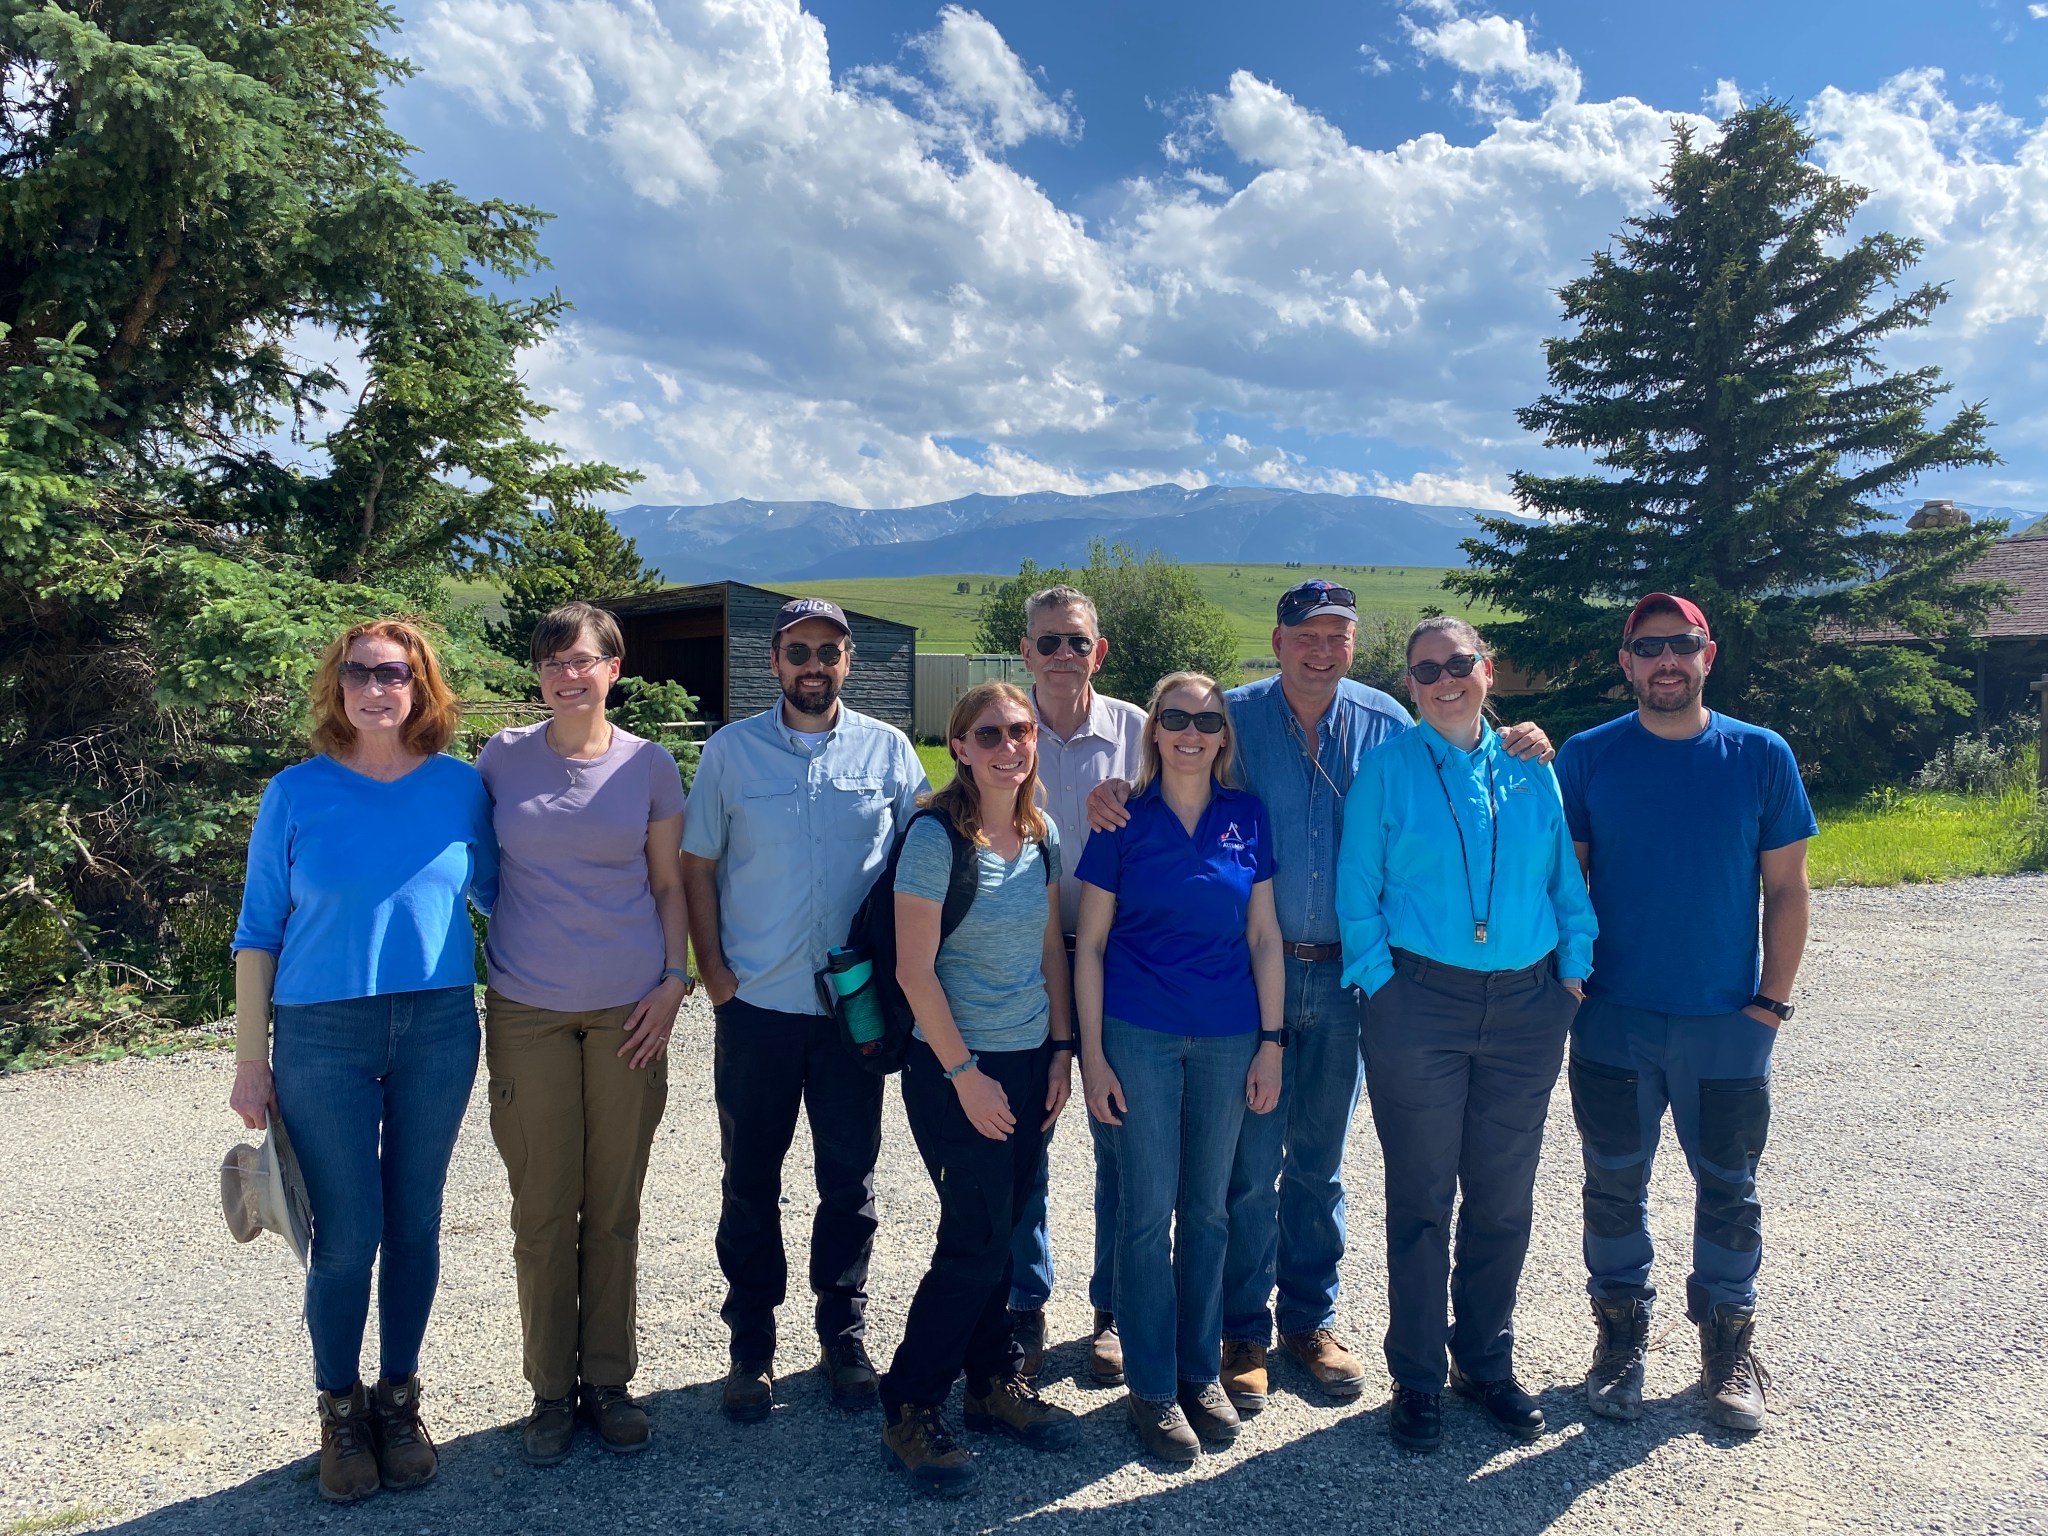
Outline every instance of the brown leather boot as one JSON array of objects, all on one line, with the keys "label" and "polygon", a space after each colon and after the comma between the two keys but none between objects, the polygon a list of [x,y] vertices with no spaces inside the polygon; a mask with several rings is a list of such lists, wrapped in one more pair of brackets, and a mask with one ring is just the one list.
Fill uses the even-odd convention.
[{"label": "brown leather boot", "polygon": [[1089,1361],[1090,1374],[1097,1383],[1110,1386],[1122,1384],[1124,1380],[1123,1354],[1114,1316],[1108,1312],[1098,1309],[1094,1312]]},{"label": "brown leather boot", "polygon": [[968,1451],[954,1438],[936,1409],[914,1405],[906,1405],[885,1417],[883,1444],[895,1463],[917,1483],[938,1496],[955,1497],[966,1493],[979,1480],[979,1469]]},{"label": "brown leather boot", "polygon": [[1232,1405],[1240,1415],[1257,1414],[1267,1405],[1269,1387],[1268,1352],[1265,1346],[1242,1340],[1224,1340],[1222,1350],[1220,1381]]},{"label": "brown leather boot", "polygon": [[1652,1316],[1651,1302],[1637,1294],[1613,1298],[1593,1297],[1591,1303],[1597,1331],[1594,1357],[1585,1382],[1586,1403],[1594,1414],[1630,1422],[1641,1418],[1646,1356]]},{"label": "brown leather boot", "polygon": [[1127,1416],[1138,1437],[1148,1453],[1166,1462],[1177,1464],[1191,1463],[1200,1456],[1200,1442],[1178,1401],[1161,1402],[1145,1399],[1133,1393],[1126,1396]]},{"label": "brown leather boot", "polygon": [[644,1408],[633,1400],[627,1388],[620,1385],[594,1385],[586,1383],[580,1389],[580,1405],[583,1415],[596,1429],[604,1449],[615,1454],[629,1454],[645,1450],[652,1438],[649,1418]]},{"label": "brown leather boot", "polygon": [[558,1464],[570,1455],[575,1433],[575,1400],[573,1395],[555,1399],[537,1397],[522,1431],[521,1456],[530,1466],[550,1466]]},{"label": "brown leather boot", "polygon": [[1752,1433],[1762,1429],[1767,1413],[1765,1390],[1769,1380],[1751,1349],[1755,1313],[1727,1304],[1715,1306],[1707,1321],[1699,1325],[1702,1363],[1701,1388],[1710,1420],[1721,1427]]},{"label": "brown leather boot", "polygon": [[878,1403],[878,1376],[860,1340],[821,1344],[821,1367],[826,1377],[831,1399],[836,1406],[846,1412],[862,1412]]},{"label": "brown leather boot", "polygon": [[318,1393],[318,1408],[321,1425],[319,1486],[322,1497],[334,1503],[353,1503],[376,1493],[381,1485],[377,1461],[372,1442],[370,1405],[366,1389],[359,1383],[347,1394]]},{"label": "brown leather boot", "polygon": [[1022,1376],[991,1382],[985,1395],[967,1391],[963,1404],[963,1419],[969,1431],[1002,1433],[1035,1451],[1063,1451],[1073,1445],[1077,1432],[1077,1421],[1071,1412],[1043,1400],[1026,1377]]},{"label": "brown leather boot", "polygon": [[722,1387],[722,1411],[727,1419],[736,1423],[755,1423],[764,1421],[769,1417],[774,1399],[771,1361],[734,1360]]},{"label": "brown leather boot", "polygon": [[1324,1392],[1334,1397],[1353,1398],[1361,1393],[1365,1380],[1365,1370],[1358,1358],[1339,1341],[1333,1330],[1325,1327],[1281,1336],[1281,1343],[1299,1362]]},{"label": "brown leather boot", "polygon": [[1027,1381],[1035,1382],[1042,1368],[1047,1348],[1047,1324],[1043,1307],[1024,1311],[1011,1311],[1011,1319],[1014,1339],[1023,1353],[1022,1373]]},{"label": "brown leather boot", "polygon": [[380,1380],[373,1394],[371,1422],[373,1445],[384,1488],[403,1490],[420,1487],[432,1480],[438,1469],[438,1455],[418,1416],[420,1389],[416,1373],[399,1382]]}]

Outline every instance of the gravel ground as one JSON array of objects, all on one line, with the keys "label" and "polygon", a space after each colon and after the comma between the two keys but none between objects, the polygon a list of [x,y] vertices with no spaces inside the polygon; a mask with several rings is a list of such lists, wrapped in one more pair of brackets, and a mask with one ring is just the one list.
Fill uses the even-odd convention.
[{"label": "gravel ground", "polygon": [[[1291,1362],[1277,1367],[1274,1400],[1231,1449],[1178,1474],[1135,1459],[1118,1394],[1083,1385],[1089,1139],[1071,1124],[1056,1138],[1055,1239],[1067,1267],[1053,1303],[1048,1395],[1086,1417],[1082,1447],[1057,1458],[983,1444],[983,1487],[955,1506],[918,1497],[881,1460],[878,1416],[844,1417],[829,1405],[806,1349],[808,1298],[786,1313],[779,1405],[766,1426],[729,1426],[716,1411],[725,1353],[712,1241],[718,1176],[705,1008],[690,1011],[648,1190],[642,1261],[642,1376],[658,1439],[641,1457],[608,1459],[586,1434],[569,1463],[543,1472],[518,1461],[517,1427],[524,1408],[504,1179],[476,1096],[448,1189],[444,1280],[422,1370],[443,1472],[429,1489],[330,1510],[312,1485],[317,1438],[296,1266],[275,1238],[237,1248],[220,1222],[215,1166],[234,1133],[224,1052],[25,1075],[0,1085],[0,1534],[72,1526],[153,1532],[652,1528],[985,1531],[1263,1530],[1279,1521],[1337,1530],[1838,1532],[2048,1532],[2048,1256],[2048,1131],[2042,997],[2048,994],[2048,878],[1820,895],[1798,1018],[1779,1047],[1776,1121],[1764,1171],[1768,1242],[1758,1339],[1775,1381],[1771,1426],[1752,1441],[1711,1429],[1697,1399],[1692,1335],[1681,1327],[1652,1354],[1647,1417],[1634,1427],[1586,1418],[1573,1391],[1590,1347],[1577,1250],[1576,1143],[1562,1089],[1553,1108],[1521,1312],[1520,1375],[1543,1396],[1553,1430],[1529,1447],[1507,1442],[1467,1404],[1449,1403],[1443,1452],[1410,1459],[1388,1445],[1382,1388],[1347,1406],[1324,1401]],[[886,1364],[927,1251],[936,1210],[892,1093],[880,1189],[885,1225],[874,1267],[871,1349]],[[1353,1233],[1339,1328],[1368,1354],[1384,1322],[1378,1148],[1362,1113],[1350,1152]],[[1680,1297],[1691,1202],[1668,1136],[1653,1208],[1668,1298]],[[797,1275],[809,1205],[802,1136],[788,1177]]]}]

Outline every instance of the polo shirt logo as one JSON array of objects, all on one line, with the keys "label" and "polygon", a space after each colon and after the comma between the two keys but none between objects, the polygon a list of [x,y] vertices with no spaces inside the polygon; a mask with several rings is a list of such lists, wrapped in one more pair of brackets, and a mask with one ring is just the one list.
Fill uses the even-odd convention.
[{"label": "polo shirt logo", "polygon": [[1219,839],[1219,846],[1236,850],[1244,850],[1247,845],[1240,831],[1237,823],[1233,821]]}]

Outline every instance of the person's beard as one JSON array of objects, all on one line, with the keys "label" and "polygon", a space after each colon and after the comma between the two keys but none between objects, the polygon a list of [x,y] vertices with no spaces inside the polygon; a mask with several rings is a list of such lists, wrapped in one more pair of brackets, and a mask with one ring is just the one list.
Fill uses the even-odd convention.
[{"label": "person's beard", "polygon": [[1634,692],[1640,709],[1647,712],[1668,713],[1681,713],[1689,711],[1697,705],[1702,695],[1704,679],[1680,672],[1678,679],[1686,685],[1676,693],[1659,697],[1652,689],[1652,674],[1646,671],[1635,679]]},{"label": "person's beard", "polygon": [[[827,674],[821,678],[801,676],[784,681],[782,688],[783,696],[793,710],[804,715],[821,716],[828,715],[839,698],[841,686],[837,678]],[[820,683],[824,686],[806,691],[807,686]]]}]

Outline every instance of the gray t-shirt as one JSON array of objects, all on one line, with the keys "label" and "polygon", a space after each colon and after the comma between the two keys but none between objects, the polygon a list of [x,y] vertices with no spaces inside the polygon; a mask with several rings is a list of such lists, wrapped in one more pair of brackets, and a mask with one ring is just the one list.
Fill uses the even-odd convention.
[{"label": "gray t-shirt", "polygon": [[[978,849],[977,895],[960,924],[942,943],[934,967],[961,1035],[970,1050],[999,1052],[1033,1049],[1047,1038],[1049,1005],[1042,969],[1043,941],[1048,913],[1046,864],[1055,885],[1060,872],[1059,833],[1048,817],[1045,844],[1027,843],[1014,861],[1006,861],[987,848]],[[935,818],[925,816],[912,825],[898,863],[895,890],[943,903],[951,880],[951,839]]]},{"label": "gray t-shirt", "polygon": [[568,760],[548,746],[545,722],[504,730],[487,742],[476,765],[491,795],[501,858],[501,883],[486,945],[490,986],[519,1003],[560,1012],[582,1012],[636,1002],[652,990],[669,958],[649,883],[646,848],[649,822],[681,814],[684,798],[677,762],[665,748],[614,726],[607,752],[594,760]]}]

